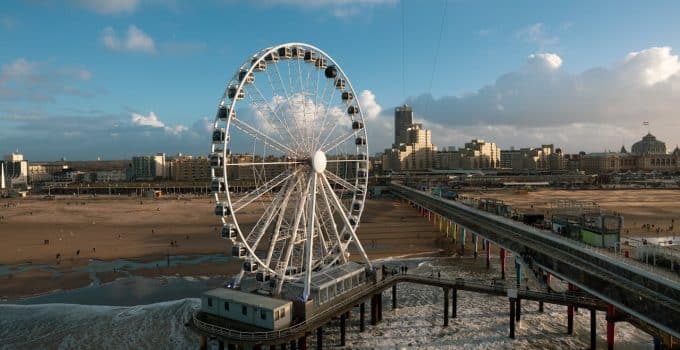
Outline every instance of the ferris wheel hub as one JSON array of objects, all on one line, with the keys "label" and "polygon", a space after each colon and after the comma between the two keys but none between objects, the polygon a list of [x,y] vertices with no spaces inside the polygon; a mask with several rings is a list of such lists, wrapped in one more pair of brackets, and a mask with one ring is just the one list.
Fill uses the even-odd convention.
[{"label": "ferris wheel hub", "polygon": [[324,152],[320,150],[318,150],[312,155],[311,160],[311,165],[315,172],[319,173],[319,174],[324,172],[326,168],[327,162],[327,160]]}]

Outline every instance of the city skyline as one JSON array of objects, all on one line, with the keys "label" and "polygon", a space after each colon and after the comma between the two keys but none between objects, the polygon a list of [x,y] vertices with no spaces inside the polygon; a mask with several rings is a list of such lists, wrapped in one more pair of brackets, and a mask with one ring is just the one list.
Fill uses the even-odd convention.
[{"label": "city skyline", "polygon": [[[262,47],[292,40],[312,42],[339,60],[357,90],[366,118],[371,154],[390,146],[393,138],[392,112],[404,102],[414,107],[414,121],[433,131],[433,143],[444,146],[461,145],[473,138],[492,140],[504,149],[549,143],[561,144],[566,153],[601,151],[631,144],[648,130],[641,122],[648,121],[653,133],[673,146],[678,143],[673,132],[680,127],[680,62],[674,48],[680,47],[680,39],[674,36],[680,29],[672,14],[677,12],[679,4],[630,4],[625,8],[609,2],[594,6],[587,2],[548,5],[538,2],[487,5],[470,2],[433,1],[421,6],[413,2],[388,0],[305,3],[300,1],[214,2],[195,9],[183,2],[130,0],[121,2],[71,1],[61,6],[56,2],[8,2],[0,16],[0,36],[8,49],[0,53],[0,149],[4,154],[18,149],[30,159],[118,159],[154,152],[208,154],[209,127],[225,84],[241,62]],[[239,12],[225,23],[223,15]],[[281,25],[281,18],[299,18]]]}]

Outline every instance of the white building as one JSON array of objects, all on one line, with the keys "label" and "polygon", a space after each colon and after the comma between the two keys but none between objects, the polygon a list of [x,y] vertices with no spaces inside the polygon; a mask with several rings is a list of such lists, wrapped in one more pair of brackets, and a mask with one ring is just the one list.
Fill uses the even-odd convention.
[{"label": "white building", "polygon": [[279,299],[253,293],[249,293],[233,289],[217,288],[204,293],[201,298],[201,311],[215,316],[268,330],[277,330],[290,326],[292,321],[292,302],[288,300]]}]

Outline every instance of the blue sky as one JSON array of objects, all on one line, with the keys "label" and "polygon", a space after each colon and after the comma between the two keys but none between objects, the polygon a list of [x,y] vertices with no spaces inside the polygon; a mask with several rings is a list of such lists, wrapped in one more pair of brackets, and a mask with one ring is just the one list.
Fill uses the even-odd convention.
[{"label": "blue sky", "polygon": [[[392,108],[407,101],[415,106],[417,119],[433,130],[434,142],[440,146],[460,146],[473,137],[494,141],[503,147],[537,146],[550,141],[570,152],[618,149],[622,143],[628,146],[647,131],[640,123],[649,121],[653,132],[672,147],[679,142],[680,70],[676,49],[680,51],[680,3],[671,1],[645,2],[634,1],[564,2],[528,1],[510,2],[472,1],[321,0],[205,1],[196,6],[194,2],[154,0],[3,1],[0,12],[0,153],[8,153],[17,148],[31,160],[117,158],[154,152],[204,154],[209,146],[205,118],[213,119],[217,102],[231,76],[243,60],[264,47],[290,41],[308,42],[326,51],[343,67],[357,91],[365,91],[372,115],[366,116],[372,153],[390,145]],[[405,51],[402,56],[402,9]],[[405,63],[405,84],[402,78],[402,58]],[[135,123],[135,115],[148,122]]]}]

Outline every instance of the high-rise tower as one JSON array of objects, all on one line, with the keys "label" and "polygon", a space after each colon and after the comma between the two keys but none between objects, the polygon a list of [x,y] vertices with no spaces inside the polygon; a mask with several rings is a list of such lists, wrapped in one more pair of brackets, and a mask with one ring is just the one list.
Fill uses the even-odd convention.
[{"label": "high-rise tower", "polygon": [[408,143],[408,129],[412,126],[413,122],[413,112],[412,107],[404,104],[404,105],[395,108],[395,125],[394,123],[395,131],[394,148],[398,148],[400,144],[404,144]]}]

